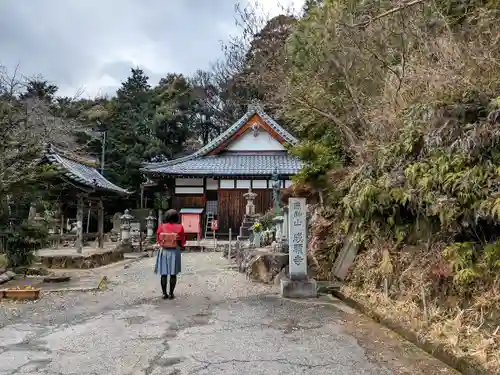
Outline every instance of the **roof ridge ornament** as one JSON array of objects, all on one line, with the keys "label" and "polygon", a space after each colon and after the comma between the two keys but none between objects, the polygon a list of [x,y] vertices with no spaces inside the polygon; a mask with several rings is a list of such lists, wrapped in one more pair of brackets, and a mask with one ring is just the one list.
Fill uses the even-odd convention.
[{"label": "roof ridge ornament", "polygon": [[253,133],[253,136],[256,137],[259,135],[260,123],[258,121],[254,121],[250,126],[251,129]]}]

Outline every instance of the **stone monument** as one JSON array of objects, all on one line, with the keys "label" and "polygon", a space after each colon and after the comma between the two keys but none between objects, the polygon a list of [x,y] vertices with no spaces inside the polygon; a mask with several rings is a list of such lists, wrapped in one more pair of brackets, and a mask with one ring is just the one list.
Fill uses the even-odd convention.
[{"label": "stone monument", "polygon": [[282,297],[293,298],[306,298],[317,297],[317,288],[316,281],[308,277],[307,270],[307,222],[306,218],[307,210],[305,198],[289,198],[289,205],[288,203],[289,214],[289,279],[281,279],[281,293]]},{"label": "stone monument", "polygon": [[120,219],[122,215],[120,212],[116,212],[113,216],[112,218],[112,222],[113,226],[110,233],[110,239],[112,242],[116,242],[119,240],[121,231],[121,219]]}]

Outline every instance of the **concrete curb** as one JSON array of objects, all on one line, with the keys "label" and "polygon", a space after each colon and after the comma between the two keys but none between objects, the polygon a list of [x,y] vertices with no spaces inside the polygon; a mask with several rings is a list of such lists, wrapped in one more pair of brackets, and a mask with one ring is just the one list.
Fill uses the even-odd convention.
[{"label": "concrete curb", "polygon": [[426,339],[418,337],[418,334],[404,327],[398,323],[386,318],[375,312],[370,308],[355,300],[346,296],[340,291],[334,290],[331,294],[352,308],[359,311],[370,318],[388,328],[404,338],[432,356],[454,369],[465,375],[493,375],[478,364],[473,363],[463,358],[459,358],[441,345],[432,342]]},{"label": "concrete curb", "polygon": [[17,276],[16,275],[14,272],[10,271],[3,272],[5,273],[0,274],[0,285],[4,284],[13,279]]},{"label": "concrete curb", "polygon": [[42,290],[41,292],[42,294],[49,293],[55,293],[76,292],[89,292],[96,291],[100,290],[98,286],[94,287],[86,287],[66,288],[58,288]]},{"label": "concrete curb", "polygon": [[128,253],[124,253],[124,260],[139,260],[141,259],[150,257],[148,252],[142,251],[144,252],[136,252]]}]

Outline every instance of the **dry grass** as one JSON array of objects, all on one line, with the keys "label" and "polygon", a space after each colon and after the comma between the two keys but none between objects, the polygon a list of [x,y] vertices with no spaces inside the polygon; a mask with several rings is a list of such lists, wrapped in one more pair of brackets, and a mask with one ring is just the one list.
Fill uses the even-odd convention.
[{"label": "dry grass", "polygon": [[[362,142],[369,144],[360,148],[364,151],[372,143],[379,145],[398,136],[404,124],[402,119],[404,111],[415,105],[436,105],[463,101],[470,93],[479,93],[486,97],[497,97],[500,89],[500,36],[498,22],[492,22],[484,13],[481,19],[486,30],[478,26],[464,26],[460,32],[449,33],[443,32],[434,36],[421,28],[422,14],[417,12],[414,19],[406,25],[406,42],[415,47],[399,50],[403,62],[399,65],[391,68],[383,78],[384,84],[380,94],[374,97],[364,112],[369,126]],[[373,33],[381,33],[387,25],[374,27]],[[431,121],[427,125],[431,126]]]},{"label": "dry grass", "polygon": [[[475,289],[474,295],[459,295],[449,279],[437,278],[435,274],[436,265],[440,262],[438,249],[407,248],[397,252],[387,250],[390,245],[386,243],[365,252],[358,257],[350,282],[342,289],[345,294],[369,307],[382,316],[399,323],[422,338],[441,345],[459,357],[471,359],[493,373],[500,373],[500,292],[496,287],[498,280],[491,285],[478,285]],[[388,280],[389,286],[387,293],[384,287],[384,278]],[[389,254],[392,270],[387,266]]]}]

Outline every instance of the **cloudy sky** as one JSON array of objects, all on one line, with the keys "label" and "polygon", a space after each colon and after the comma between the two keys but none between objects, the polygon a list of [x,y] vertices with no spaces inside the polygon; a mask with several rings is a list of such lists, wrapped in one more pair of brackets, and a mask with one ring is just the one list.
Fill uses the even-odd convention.
[{"label": "cloudy sky", "polygon": [[[131,67],[139,66],[145,69],[150,76],[153,84],[167,72],[180,72],[188,74],[198,69],[209,68],[209,63],[221,55],[220,42],[235,32],[234,15],[235,0],[0,0],[0,66],[4,66],[11,70],[18,65],[21,72],[28,76],[40,74],[60,87],[60,94],[72,96],[79,89],[85,90],[84,96],[110,93],[127,77]],[[300,8],[302,0],[262,0],[266,14],[276,15],[283,5]]]}]

